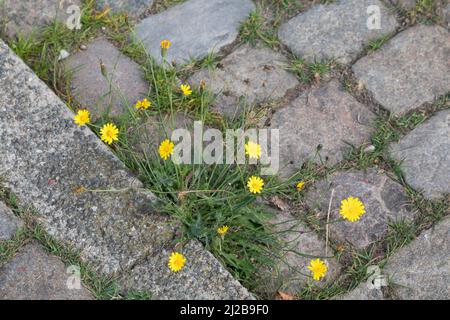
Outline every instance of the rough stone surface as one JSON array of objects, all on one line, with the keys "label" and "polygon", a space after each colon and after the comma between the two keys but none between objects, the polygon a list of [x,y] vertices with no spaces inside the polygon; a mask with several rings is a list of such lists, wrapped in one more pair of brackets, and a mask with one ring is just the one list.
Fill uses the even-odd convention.
[{"label": "rough stone surface", "polygon": [[[273,231],[279,235],[279,240],[284,246],[283,250],[277,258],[278,262],[277,266],[270,270],[263,272],[260,277],[261,281],[260,290],[266,294],[273,297],[278,290],[295,296],[303,288],[309,285],[323,287],[333,282],[337,278],[340,273],[341,269],[330,248],[326,256],[325,242],[319,238],[317,234],[305,226],[297,219],[287,212],[278,211],[274,211],[274,216],[270,222],[273,226]],[[328,268],[326,276],[319,282],[312,279],[310,270],[308,269],[311,259],[318,257],[327,262]]]},{"label": "rough stone surface", "polygon": [[102,10],[106,8],[106,7],[110,8],[112,12],[116,13],[127,12],[130,16],[137,17],[151,7],[154,1],[155,0],[96,0],[96,6],[98,10]]},{"label": "rough stone surface", "polygon": [[[158,282],[149,283],[157,290],[165,289],[162,265],[167,263],[168,257],[161,254],[165,249],[173,246],[177,223],[170,219],[155,212],[156,197],[151,193],[138,188],[143,186],[126,170],[124,166],[96,136],[86,127],[80,128],[73,123],[73,115],[54,93],[39,80],[31,71],[4,43],[0,41],[0,142],[0,169],[6,184],[18,198],[21,204],[32,205],[40,215],[39,220],[50,235],[80,251],[81,257],[107,275],[123,272],[144,259],[148,259],[147,267]],[[202,272],[203,278],[195,278],[195,272],[182,275],[191,283],[190,288],[181,286],[166,288],[166,295],[178,295],[186,299],[196,299],[207,282],[211,294],[241,299],[243,295],[235,296],[235,292],[247,292],[211,255],[198,249],[191,259],[203,259],[206,265],[214,265],[214,273]],[[217,273],[221,274],[221,280],[229,284],[225,290],[218,282]]]},{"label": "rough stone surface", "polygon": [[372,131],[371,122],[375,117],[373,113],[354,99],[351,95],[344,91],[338,81],[334,80],[328,83],[304,93],[287,107],[279,110],[274,114],[271,123],[271,129],[279,129],[280,145],[280,172],[282,176],[288,176],[301,168],[306,159],[321,162],[316,150],[321,146],[320,154],[322,161],[334,164],[342,160],[344,156],[351,148],[349,144],[357,146],[361,144],[369,138]]},{"label": "rough stone surface", "polygon": [[55,0],[29,0],[25,1],[9,0],[2,0],[0,3],[0,27],[4,24],[6,33],[10,38],[19,35],[28,36],[39,27],[43,27],[55,21],[56,20],[62,23],[66,23],[71,14],[67,14],[67,11],[71,5],[77,5],[81,7],[81,0],[67,0],[63,1]]},{"label": "rough stone surface", "polygon": [[14,258],[0,269],[0,300],[92,300],[93,297],[89,291],[81,285],[81,289],[69,289],[67,285],[69,278],[73,274],[67,273],[66,267],[60,259],[49,254],[37,243],[31,243],[22,248]]},{"label": "rough stone surface", "polygon": [[[159,252],[158,257],[148,259],[135,266],[131,271],[123,275],[119,282],[124,290],[131,289],[142,291],[152,290],[152,298],[166,300],[183,299],[187,296],[200,300],[254,299],[252,295],[235,280],[229,274],[211,254],[204,249],[200,243],[192,241],[182,248],[165,248]],[[187,261],[182,271],[175,273],[170,270],[167,265],[169,256],[174,251],[180,252],[186,257]]]},{"label": "rough stone surface", "polygon": [[[370,169],[366,172],[362,171],[351,171],[339,172],[332,175],[327,179],[322,180],[316,183],[307,193],[305,197],[307,205],[311,208],[318,210],[319,217],[326,220],[332,190],[334,189],[334,195],[330,215],[330,221],[338,221],[329,225],[330,236],[334,241],[343,244],[348,242],[359,249],[363,249],[384,236],[388,230],[388,222],[402,219],[411,220],[413,215],[407,203],[407,197],[402,186],[385,175],[377,173],[375,169]],[[341,221],[341,217],[339,210],[341,200],[348,198],[349,196],[357,197],[364,203],[366,212],[357,222]]]},{"label": "rough stone surface", "polygon": [[[84,51],[80,51],[68,59],[65,65],[66,69],[73,73],[71,85],[73,95],[78,102],[85,108],[91,111],[94,119],[107,114],[111,116],[117,116],[125,112],[126,109],[133,106],[136,101],[144,97],[148,91],[148,85],[143,78],[144,76],[141,67],[124,55],[113,45],[106,40],[101,38],[94,41],[88,45],[88,49]],[[100,66],[102,62],[107,72],[107,79],[103,75]]]},{"label": "rough stone surface", "polygon": [[206,82],[206,88],[215,94],[217,97],[214,108],[222,114],[231,118],[241,112],[246,106],[266,101],[270,99],[278,99],[283,97],[289,89],[295,88],[299,83],[294,75],[289,73],[282,68],[288,64],[287,59],[282,55],[267,48],[254,48],[248,45],[244,45],[222,60],[218,69],[214,70],[204,69],[195,74],[189,81],[192,85],[198,85],[202,79]]},{"label": "rough stone surface", "polygon": [[357,287],[351,291],[343,295],[333,298],[336,300],[384,300],[384,296],[382,290],[378,289],[369,289],[366,282],[363,282]]},{"label": "rough stone surface", "polygon": [[431,199],[436,199],[450,193],[450,110],[445,110],[437,113],[425,122],[421,124],[409,133],[398,142],[391,145],[390,150],[391,155],[397,160],[401,162],[401,168],[407,183],[415,189],[422,191],[426,198]]},{"label": "rough stone surface", "polygon": [[[398,26],[397,21],[381,2],[377,0],[342,0],[332,4],[326,5],[317,5],[305,12],[298,15],[280,27],[279,34],[280,41],[290,48],[292,52],[308,61],[335,59],[339,62],[347,64],[354,60],[367,44],[380,37],[395,31]],[[366,24],[370,16],[367,12],[368,7],[372,5],[380,6],[381,11],[381,29],[376,29],[370,30]]]},{"label": "rough stone surface", "polygon": [[411,243],[401,249],[390,258],[383,271],[390,279],[390,285],[394,290],[396,296],[401,299],[408,300],[450,300],[450,217],[447,217],[433,228],[424,232],[416,239]]},{"label": "rough stone surface", "polygon": [[23,227],[23,222],[13,214],[13,213],[4,203],[0,201],[0,241],[3,241],[11,239],[19,228]]},{"label": "rough stone surface", "polygon": [[172,44],[167,54],[167,61],[180,63],[187,62],[191,58],[199,59],[213,51],[217,51],[234,42],[237,37],[240,24],[255,7],[252,1],[248,0],[190,0],[155,15],[150,16],[139,23],[136,27],[137,39],[142,41],[150,55],[161,63],[161,55],[160,42],[165,39],[170,40]]},{"label": "rough stone surface", "polygon": [[396,114],[401,114],[419,107],[424,103],[431,102],[438,97],[448,92],[450,87],[450,45],[450,33],[445,29],[439,26],[433,26],[417,25],[402,32],[393,38],[379,50],[361,59],[352,67],[356,76],[374,96],[377,101],[387,109]]}]

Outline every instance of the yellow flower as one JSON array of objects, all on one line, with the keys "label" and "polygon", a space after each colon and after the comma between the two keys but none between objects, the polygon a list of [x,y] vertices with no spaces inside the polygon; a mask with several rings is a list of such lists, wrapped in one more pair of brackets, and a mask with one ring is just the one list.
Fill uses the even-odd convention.
[{"label": "yellow flower", "polygon": [[304,187],[305,183],[304,181],[300,181],[296,186],[298,192],[302,191]]},{"label": "yellow flower", "polygon": [[90,112],[87,110],[78,110],[78,111],[74,118],[74,121],[77,125],[82,126],[83,126],[90,123]]},{"label": "yellow flower", "polygon": [[229,228],[226,224],[225,226],[220,227],[217,229],[217,233],[222,236],[223,236],[228,232]]},{"label": "yellow flower", "polygon": [[364,205],[360,200],[360,199],[352,197],[347,198],[341,201],[340,212],[341,215],[346,219],[352,222],[359,220],[361,216],[365,213],[365,209]]},{"label": "yellow flower", "polygon": [[316,260],[311,260],[310,264],[308,267],[308,269],[312,272],[313,276],[313,279],[317,281],[321,280],[321,278],[325,277],[326,273],[327,273],[328,269],[327,265],[321,260],[319,259],[314,259]]},{"label": "yellow flower", "polygon": [[184,95],[184,96],[188,96],[192,94],[192,91],[190,85],[183,85],[183,83],[180,87]]},{"label": "yellow flower", "polygon": [[160,44],[161,48],[165,50],[169,49],[171,45],[171,42],[170,41],[165,39],[166,40],[162,40]]},{"label": "yellow flower", "polygon": [[176,272],[180,271],[184,266],[186,262],[186,261],[185,257],[181,254],[177,252],[173,252],[170,257],[169,260],[168,265],[171,271]]},{"label": "yellow flower", "polygon": [[134,106],[138,109],[146,110],[147,109],[151,106],[151,102],[146,98],[145,99],[137,101],[136,105]]},{"label": "yellow flower", "polygon": [[247,186],[250,192],[256,194],[261,193],[262,189],[263,191],[264,182],[262,178],[254,176],[253,176],[248,179]]},{"label": "yellow flower", "polygon": [[162,159],[167,160],[169,157],[173,152],[174,147],[174,143],[167,139],[160,144],[159,150],[159,154]]},{"label": "yellow flower", "polygon": [[245,146],[245,154],[251,158],[259,159],[261,155],[261,146],[258,144],[251,141],[249,141]]},{"label": "yellow flower", "polygon": [[112,144],[113,142],[118,140],[119,130],[114,124],[110,123],[106,124],[105,124],[100,131],[101,136],[101,140],[109,144]]}]

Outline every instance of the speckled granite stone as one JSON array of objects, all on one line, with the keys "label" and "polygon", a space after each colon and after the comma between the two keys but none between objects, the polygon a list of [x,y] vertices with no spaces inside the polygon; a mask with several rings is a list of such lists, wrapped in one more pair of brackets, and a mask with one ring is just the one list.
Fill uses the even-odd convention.
[{"label": "speckled granite stone", "polygon": [[80,288],[69,288],[68,283],[71,284],[70,279],[73,274],[69,272],[63,262],[58,258],[47,253],[40,244],[33,242],[20,249],[17,255],[10,261],[0,269],[0,300],[91,300],[95,298],[92,295],[82,284]]},{"label": "speckled granite stone", "polygon": [[450,217],[447,217],[432,228],[424,232],[411,243],[402,248],[390,257],[383,271],[389,278],[390,287],[394,290],[396,298],[407,300],[450,300]]},{"label": "speckled granite stone", "polygon": [[158,62],[162,62],[160,42],[165,39],[170,40],[172,44],[167,53],[167,62],[174,62],[179,64],[188,62],[191,58],[198,59],[202,58],[213,51],[218,51],[234,42],[238,36],[239,25],[250,13],[255,7],[252,1],[248,0],[189,0],[156,15],[152,15],[141,21],[136,27],[136,36],[138,40],[143,42],[149,54]]},{"label": "speckled granite stone", "polygon": [[70,16],[71,15],[66,12],[71,5],[76,5],[81,8],[81,0],[2,0],[0,3],[0,27],[4,23],[6,33],[9,37],[13,37],[17,35],[27,36],[41,27],[43,27],[55,21],[66,23]]},{"label": "speckled granite stone", "polygon": [[450,89],[450,33],[444,28],[437,25],[428,26],[419,24],[403,31],[390,40],[379,49],[371,54],[360,59],[351,68],[361,83],[372,93],[374,97],[382,106],[396,115],[400,115],[420,107],[425,103],[431,103],[440,96],[446,94]]},{"label": "speckled granite stone", "polygon": [[[281,26],[279,30],[279,37],[282,43],[289,47],[293,53],[310,62],[332,59],[345,64],[349,63],[356,58],[371,41],[395,31],[398,26],[396,19],[379,0],[340,0],[326,5],[319,4],[314,6],[307,11],[301,13]],[[380,8],[381,19],[380,24],[381,29],[369,29],[367,25],[369,18],[368,9],[370,5]]]},{"label": "speckled granite stone", "polygon": [[213,70],[206,68],[201,70],[193,75],[188,81],[193,85],[198,86],[201,81],[205,81],[206,88],[217,96],[213,106],[213,109],[230,118],[239,117],[244,109],[256,103],[279,99],[285,96],[289,89],[294,89],[299,83],[295,76],[291,73],[287,72],[285,68],[288,64],[288,60],[281,54],[266,48],[255,48],[248,45],[243,45],[220,62],[220,67]]},{"label": "speckled granite stone", "polygon": [[[149,86],[144,79],[144,74],[143,70],[139,65],[123,54],[111,43],[105,39],[99,38],[87,44],[87,50],[83,51],[79,51],[66,60],[64,65],[67,71],[72,74],[71,85],[72,93],[74,97],[83,107],[91,112],[92,119],[94,120],[107,115],[114,117],[120,116],[126,112],[128,108],[132,108],[137,100],[144,98],[148,91]],[[100,63],[103,64],[107,77],[102,74]]]},{"label": "speckled granite stone", "polygon": [[430,119],[419,125],[396,143],[391,144],[389,150],[393,158],[400,162],[401,169],[405,177],[406,182],[415,189],[422,192],[427,199],[438,199],[450,193],[450,110],[443,110],[433,115]]},{"label": "speckled granite stone", "polygon": [[[224,270],[220,263],[196,241],[191,241],[182,248],[163,248],[156,257],[152,257],[138,264],[130,271],[122,276],[119,282],[125,290],[131,289],[142,291],[151,290],[153,299],[162,299],[167,300],[191,298],[201,300],[254,299],[252,295],[244,288]],[[176,273],[169,270],[168,261],[170,254],[174,251],[180,252],[185,256],[187,260],[183,269]]]}]

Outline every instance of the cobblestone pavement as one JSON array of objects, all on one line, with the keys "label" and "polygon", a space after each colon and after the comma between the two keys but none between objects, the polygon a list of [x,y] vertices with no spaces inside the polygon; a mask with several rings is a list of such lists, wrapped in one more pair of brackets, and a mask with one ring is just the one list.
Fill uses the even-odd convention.
[{"label": "cobblestone pavement", "polygon": [[[290,234],[279,238],[290,246],[274,269],[261,272],[262,288],[257,290],[272,298],[278,290],[294,295],[310,285],[309,279],[297,275],[306,272],[309,259],[295,255],[292,251],[323,257],[329,268],[328,278],[317,283],[318,290],[328,287],[345,275],[340,247],[365,251],[375,247],[379,255],[388,255],[382,274],[388,276],[388,289],[370,288],[363,281],[335,299],[450,299],[450,225],[448,217],[432,225],[426,225],[412,242],[393,252],[380,244],[388,238],[391,224],[414,224],[424,213],[412,206],[409,195],[412,189],[430,203],[448,198],[450,191],[450,61],[449,4],[437,0],[438,15],[431,24],[407,23],[392,9],[399,6],[406,12],[419,6],[412,0],[337,0],[330,4],[313,4],[286,18],[276,31],[280,44],[270,48],[259,42],[255,45],[244,43],[239,36],[242,24],[259,3],[249,0],[187,0],[157,14],[151,10],[157,0],[97,1],[99,10],[108,6],[115,12],[127,12],[136,22],[134,39],[142,42],[148,53],[158,64],[162,64],[160,42],[168,38],[172,43],[166,59],[175,66],[207,57],[211,52],[220,53],[216,68],[198,68],[185,79],[195,88],[203,81],[215,99],[212,109],[227,119],[242,115],[245,104],[257,108],[275,102],[260,126],[280,130],[280,176],[285,179],[311,162],[338,169],[307,186],[300,211],[275,210],[272,224],[290,229]],[[216,259],[196,241],[184,248],[197,261],[182,275],[169,274],[162,264],[172,245],[175,230],[166,218],[145,211],[143,204],[155,200],[154,194],[122,193],[111,196],[101,194],[79,196],[70,191],[80,185],[93,187],[137,188],[141,185],[88,129],[77,129],[69,122],[72,116],[62,103],[18,60],[4,44],[0,44],[0,151],[0,173],[6,172],[6,184],[26,203],[33,204],[43,216],[43,223],[50,234],[80,250],[83,258],[97,265],[99,271],[107,274],[120,273],[120,285],[126,290],[150,290],[159,298],[181,298],[252,299],[252,295],[235,280]],[[74,98],[98,118],[103,116],[120,117],[127,107],[146,96],[149,85],[142,67],[119,50],[111,39],[100,37],[85,44],[86,48],[70,54],[63,64],[72,74],[71,89]],[[20,249],[15,257],[0,267],[0,299],[91,299],[92,295],[84,288],[74,293],[64,287],[66,272],[60,260],[47,254],[37,243],[30,243]],[[341,166],[353,150],[363,150],[377,139],[377,118],[388,113],[396,119],[424,113],[426,119],[402,131],[401,136],[391,140],[383,157],[399,164],[395,169],[374,165],[367,169]],[[19,33],[29,34],[32,26],[44,26],[51,19],[64,19],[51,0],[6,1],[6,33],[10,38]],[[287,67],[294,56],[305,63],[332,62],[339,65],[336,72],[305,84]],[[366,212],[357,223],[339,220],[339,202],[350,196],[357,197],[364,203]],[[0,201],[0,244],[11,239],[23,223]],[[379,28],[369,29],[368,6],[377,7],[382,21]],[[326,234],[307,218],[312,214],[319,224],[334,220]],[[144,130],[155,140],[159,137],[150,118]],[[190,119],[177,115],[175,125],[190,123]],[[39,138],[35,125],[47,133]],[[110,82],[105,81],[104,70],[108,70]],[[19,267],[25,271],[19,278],[16,272]],[[43,15],[36,16],[36,8],[42,8]],[[31,14],[32,19],[22,19],[23,14]],[[394,178],[399,171],[403,181]],[[99,60],[106,69],[97,68]],[[137,148],[147,148],[136,141]],[[127,228],[116,228],[118,222]]]}]

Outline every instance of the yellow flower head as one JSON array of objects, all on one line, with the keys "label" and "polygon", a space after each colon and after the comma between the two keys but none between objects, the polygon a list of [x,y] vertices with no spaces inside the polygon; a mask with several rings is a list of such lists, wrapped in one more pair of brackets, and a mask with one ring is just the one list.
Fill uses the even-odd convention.
[{"label": "yellow flower head", "polygon": [[101,140],[107,143],[108,144],[112,144],[113,142],[118,140],[119,130],[114,124],[110,123],[108,123],[103,126],[100,131],[101,136]]},{"label": "yellow flower head", "polygon": [[261,156],[261,146],[258,144],[251,141],[250,141],[246,144],[245,145],[245,154],[251,158],[259,159]]},{"label": "yellow flower head", "polygon": [[183,85],[183,83],[180,87],[180,88],[182,91],[184,96],[188,96],[192,94],[192,91],[190,85]]},{"label": "yellow flower head", "polygon": [[145,99],[137,101],[136,105],[134,106],[138,109],[146,110],[147,109],[151,106],[151,102],[146,98]]},{"label": "yellow flower head", "polygon": [[170,41],[165,39],[166,40],[162,40],[160,44],[161,48],[165,50],[169,49],[171,45],[171,42]]},{"label": "yellow flower head", "polygon": [[174,147],[174,143],[167,139],[160,144],[159,149],[159,154],[162,159],[167,160],[173,152]]},{"label": "yellow flower head", "polygon": [[365,209],[364,205],[360,200],[360,199],[352,197],[347,198],[343,200],[342,199],[340,209],[340,213],[343,217],[351,222],[354,222],[360,219],[361,216],[365,213]]},{"label": "yellow flower head", "polygon": [[325,276],[328,270],[328,268],[324,261],[323,261],[319,259],[314,259],[316,260],[311,260],[310,264],[308,267],[308,268],[311,272],[314,280],[319,281]]},{"label": "yellow flower head", "polygon": [[302,191],[304,187],[305,183],[304,181],[300,181],[296,186],[298,192]]},{"label": "yellow flower head", "polygon": [[90,112],[87,110],[78,110],[77,114],[74,117],[74,121],[77,125],[82,126],[83,126],[90,123]]},{"label": "yellow flower head", "polygon": [[186,260],[184,256],[180,253],[177,252],[173,252],[170,257],[169,260],[168,265],[171,271],[176,272],[180,271],[184,266],[186,262]]},{"label": "yellow flower head", "polygon": [[256,194],[258,194],[262,192],[264,186],[264,182],[262,178],[254,176],[253,176],[248,179],[247,186],[250,192]]},{"label": "yellow flower head", "polygon": [[223,225],[225,226],[220,227],[217,229],[217,233],[222,236],[226,234],[228,232],[229,228],[227,225]]}]

